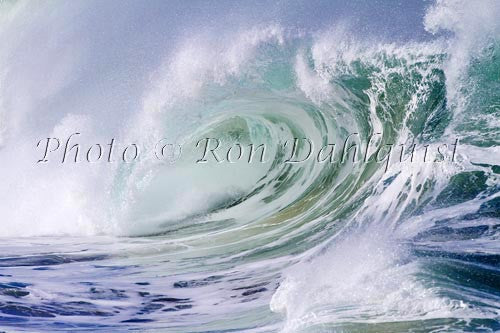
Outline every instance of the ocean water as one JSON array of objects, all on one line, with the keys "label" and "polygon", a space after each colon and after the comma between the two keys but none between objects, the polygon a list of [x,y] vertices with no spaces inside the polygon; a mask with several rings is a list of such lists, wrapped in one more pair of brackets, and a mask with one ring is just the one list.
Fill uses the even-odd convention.
[{"label": "ocean water", "polygon": [[[0,1],[0,330],[9,332],[124,331],[169,332],[500,332],[500,3],[496,1],[437,1],[416,2],[258,1],[254,3],[226,1]],[[362,159],[320,163],[313,157],[302,163],[288,163],[284,143],[298,137],[298,153],[307,153],[306,137],[315,144],[315,155],[322,146],[335,143],[337,150],[352,133],[359,154],[373,147]],[[226,153],[232,143],[266,145],[266,162],[245,162],[246,157],[236,163],[217,163],[210,154],[207,163],[196,163],[203,151],[195,144],[205,138],[217,138]],[[160,139],[183,148],[174,161],[160,161],[151,153]],[[80,161],[61,160],[65,141],[73,134],[72,143],[79,143]],[[85,162],[87,148],[97,143],[106,148],[104,157],[94,163]],[[121,161],[125,148],[133,142],[140,148],[140,158],[128,164]],[[390,162],[376,155],[376,145],[393,149]],[[108,162],[107,148],[113,138],[115,152]],[[410,147],[417,146],[413,159]]]}]

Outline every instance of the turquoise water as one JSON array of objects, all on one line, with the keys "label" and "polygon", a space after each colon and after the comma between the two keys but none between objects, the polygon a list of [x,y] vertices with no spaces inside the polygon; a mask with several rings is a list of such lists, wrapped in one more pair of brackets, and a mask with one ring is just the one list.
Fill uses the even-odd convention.
[{"label": "turquoise water", "polygon": [[[249,4],[218,2],[146,2],[57,2],[35,3],[0,2],[0,141],[2,227],[0,231],[0,329],[22,331],[281,332],[489,332],[500,331],[499,213],[500,209],[500,48],[499,5],[495,2],[382,3],[375,5],[328,3]],[[266,162],[217,163],[210,155],[207,163],[195,163],[203,155],[196,143],[207,137],[221,140],[221,157],[233,143],[266,145]],[[63,142],[75,132],[82,154],[92,144],[116,141],[114,161],[60,163]],[[337,155],[348,136],[360,156],[323,164],[314,159],[321,147],[335,143]],[[302,163],[286,163],[293,138],[309,138],[315,147],[313,157]],[[182,146],[182,155],[173,163],[159,161],[151,152],[161,138]],[[59,137],[62,147],[49,153],[47,163],[38,163],[44,152],[36,142]],[[118,161],[129,142],[140,146],[142,158],[129,164]],[[377,146],[393,149],[389,162],[377,153]],[[307,144],[300,140],[298,155],[307,154]]]}]

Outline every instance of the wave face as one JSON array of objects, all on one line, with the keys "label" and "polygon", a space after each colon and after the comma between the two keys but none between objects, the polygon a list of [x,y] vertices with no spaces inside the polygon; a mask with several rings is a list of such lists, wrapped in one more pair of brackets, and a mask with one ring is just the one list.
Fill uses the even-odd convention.
[{"label": "wave face", "polygon": [[[9,2],[0,4],[0,82],[0,157],[3,178],[0,193],[2,215],[0,273],[0,327],[45,331],[80,329],[114,331],[137,329],[183,332],[369,332],[500,331],[499,213],[500,209],[500,5],[496,2],[438,1],[432,5],[384,8],[319,3],[314,7],[297,1],[284,11],[279,5],[262,2],[254,6],[201,2],[202,16],[190,4],[173,3]],[[194,163],[201,151],[185,151],[175,164],[161,163],[149,156],[136,163],[36,163],[42,153],[35,143],[47,137],[65,138],[78,131],[81,147],[114,138],[119,146],[133,141],[148,149],[161,137],[192,148],[200,139],[214,137],[226,142],[266,144],[268,163]],[[361,148],[370,144],[369,137],[378,132],[377,144],[416,145],[430,149],[459,140],[455,161],[424,162],[421,148],[412,162],[383,164],[372,154],[365,163],[319,163],[311,159],[303,163],[288,164],[282,147],[287,140],[306,137],[319,144],[341,143],[354,132]],[[423,22],[406,21],[396,28],[385,22],[412,16],[415,10],[423,13]],[[368,13],[369,22],[354,19],[355,12]]]}]

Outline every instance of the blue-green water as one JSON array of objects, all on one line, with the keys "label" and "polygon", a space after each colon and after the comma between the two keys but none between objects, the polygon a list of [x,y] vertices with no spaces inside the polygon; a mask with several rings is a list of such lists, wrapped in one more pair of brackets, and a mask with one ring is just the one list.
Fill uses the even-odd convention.
[{"label": "blue-green water", "polygon": [[[380,3],[376,4],[321,2],[259,3],[207,2],[6,2],[0,2],[0,212],[0,328],[7,331],[279,332],[491,332],[500,331],[500,181],[500,5],[496,2]],[[266,161],[216,162],[211,154],[208,163],[195,163],[202,155],[196,144],[202,138],[219,138],[222,153],[235,143],[266,145]],[[116,139],[114,161],[60,163],[64,141],[73,133],[83,155],[91,144],[106,144]],[[127,143],[137,143],[142,152],[151,152],[161,138],[182,145],[182,156],[173,163],[162,163],[148,153],[132,164],[118,161]],[[350,134],[359,158],[322,163],[315,159],[322,146],[336,144],[337,154]],[[302,163],[286,163],[292,138],[308,138],[315,144],[314,156]],[[59,138],[62,146],[49,154],[47,163],[37,163],[43,156],[43,139]],[[390,162],[377,156],[377,146],[392,150]],[[300,141],[299,154],[307,152],[305,141]]]}]

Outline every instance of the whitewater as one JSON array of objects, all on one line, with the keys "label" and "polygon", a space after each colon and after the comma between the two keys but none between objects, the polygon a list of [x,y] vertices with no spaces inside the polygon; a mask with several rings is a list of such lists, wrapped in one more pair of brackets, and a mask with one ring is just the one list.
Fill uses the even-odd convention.
[{"label": "whitewater", "polygon": [[[498,332],[500,326],[500,2],[440,0],[422,3],[298,1],[286,2],[174,1],[0,1],[0,330],[20,332],[99,331],[208,332]],[[248,163],[248,155],[232,163],[200,162],[200,140],[216,137],[225,153],[236,142],[244,146],[265,144],[266,162]],[[287,150],[296,137],[297,154],[307,155],[307,139],[315,143],[316,151],[334,142],[339,150],[348,136],[366,156],[333,163],[319,163],[316,155],[300,163],[287,163]],[[81,148],[102,145],[103,163],[62,161],[49,138],[60,138],[60,148],[73,134]],[[183,150],[172,152],[176,162],[141,153],[139,162],[126,149],[132,142],[145,151],[155,151],[160,141]],[[388,146],[406,163],[381,163],[375,147]],[[414,145],[433,153],[428,160],[395,148]],[[115,144],[115,160],[106,159],[110,142]]]}]

